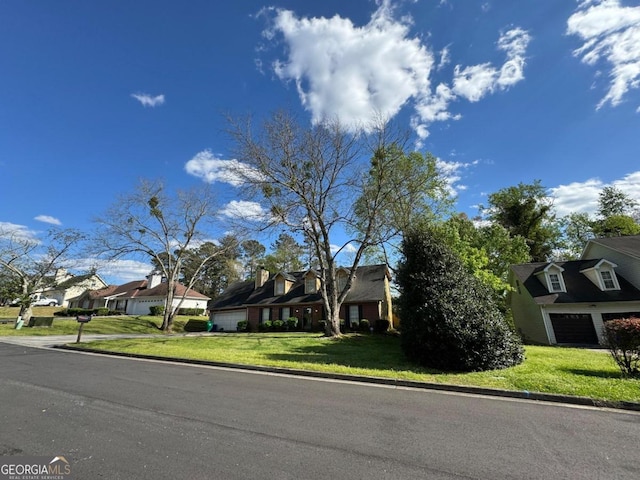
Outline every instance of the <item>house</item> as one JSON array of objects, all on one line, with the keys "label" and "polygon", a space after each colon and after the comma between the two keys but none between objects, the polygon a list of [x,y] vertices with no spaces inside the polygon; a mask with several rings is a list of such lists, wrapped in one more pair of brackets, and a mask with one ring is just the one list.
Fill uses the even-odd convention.
[{"label": "house", "polygon": [[[89,309],[104,308],[121,311],[128,315],[149,315],[150,307],[164,305],[167,294],[167,284],[161,275],[153,273],[144,280],[137,280],[121,285],[112,285],[96,290],[87,290],[69,302],[71,308],[85,308]],[[178,305],[186,291],[186,296],[179,308],[205,309],[210,298],[192,289],[187,289],[183,284],[177,284],[173,303],[174,307]]]},{"label": "house", "polygon": [[59,305],[65,307],[69,306],[69,300],[78,296],[88,289],[98,289],[106,287],[107,283],[96,273],[91,273],[83,275],[76,275],[70,274],[66,269],[60,268],[56,271],[55,276],[52,280],[53,286],[45,289],[40,294],[40,296],[57,299]]},{"label": "house", "polygon": [[578,344],[595,345],[603,342],[602,330],[605,322],[612,319],[640,315],[640,236],[601,238],[590,240],[587,244],[580,260],[571,261],[547,262],[512,265],[510,273],[510,283],[512,287],[509,298],[516,328],[526,341],[541,344]]},{"label": "house", "polygon": [[[238,321],[248,321],[251,329],[257,329],[260,324],[267,320],[285,320],[291,317],[296,317],[300,328],[309,329],[326,319],[320,291],[320,280],[318,272],[311,270],[287,273],[283,272],[272,274],[265,270],[258,269],[255,280],[237,282],[229,286],[226,291],[214,301],[209,303],[210,317],[219,330],[236,331]],[[390,285],[390,274],[386,264],[357,267],[351,289],[341,307],[340,317],[350,325],[355,325],[362,319],[368,319],[372,326],[378,320],[392,320]],[[350,271],[341,267],[337,272],[338,288],[344,288]]]}]

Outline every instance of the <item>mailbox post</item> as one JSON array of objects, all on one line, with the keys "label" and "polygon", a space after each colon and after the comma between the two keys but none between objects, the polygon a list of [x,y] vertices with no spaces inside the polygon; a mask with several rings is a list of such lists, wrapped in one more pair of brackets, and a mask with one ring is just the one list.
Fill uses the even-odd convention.
[{"label": "mailbox post", "polygon": [[91,321],[92,317],[92,315],[80,315],[76,318],[79,325],[78,335],[77,338],[76,343],[80,343],[82,332],[84,325],[90,321]]}]

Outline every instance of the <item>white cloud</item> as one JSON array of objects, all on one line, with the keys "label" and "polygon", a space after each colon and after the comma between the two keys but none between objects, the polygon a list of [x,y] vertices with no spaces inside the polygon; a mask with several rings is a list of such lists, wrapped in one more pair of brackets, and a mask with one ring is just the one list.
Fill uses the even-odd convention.
[{"label": "white cloud", "polygon": [[468,186],[458,183],[462,178],[462,172],[467,169],[478,164],[480,162],[476,161],[470,163],[445,161],[441,159],[436,159],[436,167],[440,174],[445,178],[449,192],[453,197],[460,191],[466,190]]},{"label": "white cloud", "polygon": [[448,46],[441,50],[437,64],[434,54],[421,38],[410,36],[411,18],[396,18],[389,0],[382,0],[367,25],[356,26],[350,20],[337,15],[331,18],[299,18],[291,11],[280,8],[262,11],[273,16],[273,24],[264,33],[264,39],[276,43],[278,34],[283,38],[287,56],[272,63],[275,73],[281,80],[294,82],[303,107],[310,112],[314,123],[336,118],[350,128],[367,128],[373,118],[392,118],[405,106],[414,107],[414,113],[411,124],[421,140],[427,138],[429,125],[437,121],[455,120],[461,117],[448,111],[449,104],[460,97],[475,101],[496,90],[504,90],[523,79],[524,55],[530,39],[528,33],[519,28],[513,28],[500,36],[496,47],[506,53],[506,63],[501,67],[484,64],[468,67],[456,66],[453,87],[441,82],[432,92],[430,76],[434,70],[443,69],[450,61],[450,50]]},{"label": "white cloud", "polygon": [[186,172],[207,182],[207,183],[224,182],[236,187],[242,185],[247,177],[257,179],[260,175],[249,167],[234,159],[226,160],[217,157],[208,149],[198,153],[190,160],[185,165]]},{"label": "white cloud", "polygon": [[130,259],[104,260],[92,258],[87,258],[78,261],[74,261],[74,268],[80,271],[87,271],[94,269],[108,284],[122,284],[137,280],[142,280],[153,270],[153,266],[149,263],[139,261]]},{"label": "white cloud", "polygon": [[567,34],[579,36],[584,42],[582,46],[574,51],[574,55],[581,58],[582,63],[592,66],[605,62],[610,65],[609,75],[610,79],[608,91],[598,104],[597,109],[608,103],[612,106],[618,106],[630,89],[637,89],[640,85],[640,6],[630,7],[622,6],[620,0],[590,0],[582,2],[568,20],[567,25]]},{"label": "white cloud", "polygon": [[46,215],[38,215],[33,219],[41,222],[50,224],[55,225],[62,225],[62,222],[58,219],[54,217]]},{"label": "white cloud", "polygon": [[598,208],[599,195],[603,188],[607,186],[612,186],[620,190],[634,199],[640,202],[640,170],[626,175],[622,178],[613,181],[608,184],[603,182],[599,179],[589,179],[584,182],[573,182],[567,185],[562,185],[550,189],[551,196],[554,198],[554,204],[556,212],[559,217],[567,215],[574,212],[581,213],[595,214]]},{"label": "white cloud", "polygon": [[525,53],[531,38],[527,31],[520,28],[513,28],[503,33],[497,43],[498,49],[504,51],[507,58],[504,64],[498,69],[490,63],[485,63],[462,68],[457,64],[454,70],[453,89],[454,93],[472,102],[476,102],[488,94],[492,93],[498,89],[504,90],[524,79]]},{"label": "white cloud", "polygon": [[14,239],[18,241],[30,241],[36,243],[40,242],[37,238],[37,232],[29,229],[29,228],[23,225],[14,224],[9,222],[0,222],[0,238],[10,239]]},{"label": "white cloud", "polygon": [[251,221],[265,221],[268,217],[267,213],[258,202],[242,201],[233,200],[223,207],[219,214],[223,216],[234,219],[239,219]]},{"label": "white cloud", "polygon": [[144,107],[154,107],[162,105],[165,103],[165,96],[162,94],[155,96],[156,97],[143,93],[139,93],[137,94],[131,94],[131,98],[132,97],[139,101]]}]

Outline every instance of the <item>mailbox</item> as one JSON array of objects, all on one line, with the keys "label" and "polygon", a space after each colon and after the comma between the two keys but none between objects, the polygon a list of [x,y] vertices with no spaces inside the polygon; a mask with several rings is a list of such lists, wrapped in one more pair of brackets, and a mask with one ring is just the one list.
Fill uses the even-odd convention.
[{"label": "mailbox", "polygon": [[77,322],[82,323],[88,323],[90,320],[91,322],[92,317],[91,315],[87,316],[79,315],[81,316],[77,316]]}]

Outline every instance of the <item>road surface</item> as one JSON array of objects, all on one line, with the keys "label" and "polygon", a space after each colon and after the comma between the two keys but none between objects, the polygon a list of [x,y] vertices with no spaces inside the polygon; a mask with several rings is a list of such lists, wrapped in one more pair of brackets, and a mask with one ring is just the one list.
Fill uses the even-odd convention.
[{"label": "road surface", "polygon": [[0,343],[0,454],[4,456],[66,456],[75,479],[397,479],[640,479],[640,417],[637,413],[369,385],[110,357]]}]

